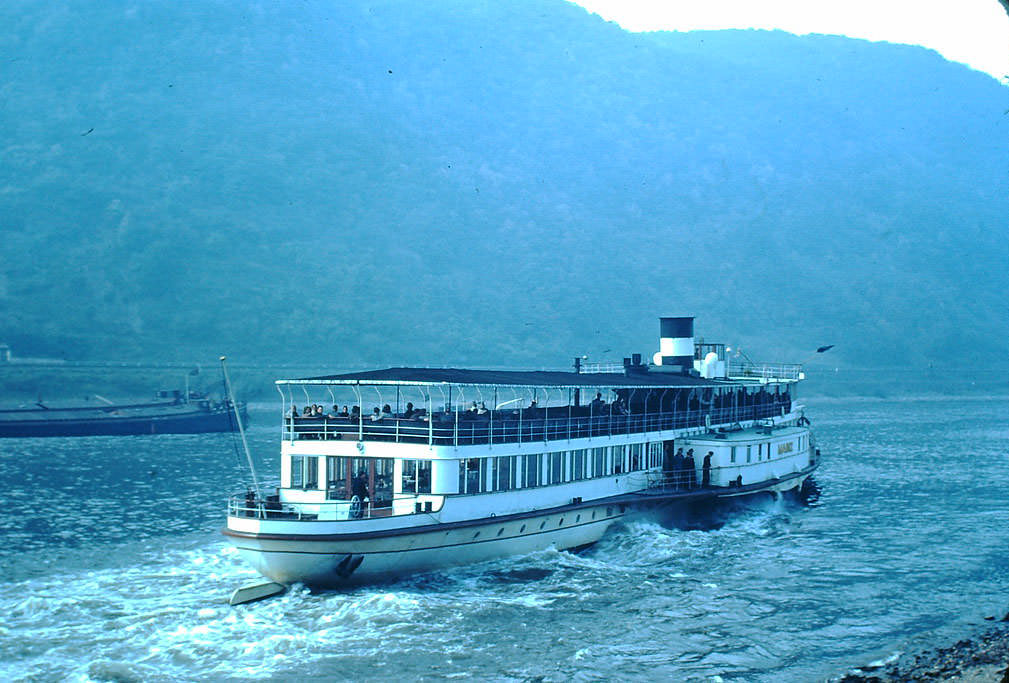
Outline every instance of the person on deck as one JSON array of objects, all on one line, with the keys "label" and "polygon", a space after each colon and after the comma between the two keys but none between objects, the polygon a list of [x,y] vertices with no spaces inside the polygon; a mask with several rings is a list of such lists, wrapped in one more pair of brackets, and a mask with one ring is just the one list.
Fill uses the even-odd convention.
[{"label": "person on deck", "polygon": [[702,471],[702,487],[710,487],[713,451],[709,451],[703,458]]},{"label": "person on deck", "polygon": [[697,488],[696,465],[693,453],[694,453],[693,449],[688,449],[686,454],[684,466],[685,470],[687,488],[692,489]]},{"label": "person on deck", "polygon": [[403,414],[403,418],[408,419],[412,419],[414,415],[415,411],[412,402],[407,402],[406,409]]},{"label": "person on deck", "polygon": [[605,411],[606,402],[601,398],[601,392],[597,392],[595,398],[591,401],[590,406],[591,413],[594,415],[597,415]]},{"label": "person on deck", "polygon": [[376,406],[373,410],[373,412],[370,418],[372,422],[377,422],[382,420],[383,416],[381,410]]}]

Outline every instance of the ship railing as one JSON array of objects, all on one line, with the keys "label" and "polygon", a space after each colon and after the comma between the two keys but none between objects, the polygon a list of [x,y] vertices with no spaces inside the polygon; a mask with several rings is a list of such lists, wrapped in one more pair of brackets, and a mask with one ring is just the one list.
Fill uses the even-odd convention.
[{"label": "ship railing", "polygon": [[771,380],[793,380],[797,381],[801,379],[801,364],[770,363],[743,361],[730,361],[728,373],[730,378],[741,378]]},{"label": "ship railing", "polygon": [[565,407],[540,409],[536,417],[498,411],[492,416],[488,415],[469,417],[464,413],[436,414],[432,421],[389,417],[376,421],[334,417],[284,418],[283,434],[284,440],[347,440],[384,441],[456,446],[565,440],[636,433],[710,427],[783,416],[791,410],[791,401],[786,399],[757,405],[631,414],[610,413],[576,416],[561,414],[570,411]]},{"label": "ship railing", "polygon": [[579,365],[579,372],[582,374],[622,374],[625,370],[624,365],[620,362],[592,362],[590,363],[584,362]]},{"label": "ship railing", "polygon": [[281,502],[278,495],[272,495],[260,500],[248,493],[230,496],[227,502],[228,516],[261,519],[299,521],[342,521],[404,516],[440,512],[445,497],[428,495],[419,496],[396,494],[392,500],[374,501],[369,499],[316,502]]}]

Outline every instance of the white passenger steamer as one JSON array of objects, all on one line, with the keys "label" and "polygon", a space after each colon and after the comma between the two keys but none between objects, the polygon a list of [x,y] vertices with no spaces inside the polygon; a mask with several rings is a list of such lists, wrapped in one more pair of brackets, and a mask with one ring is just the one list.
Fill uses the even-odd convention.
[{"label": "white passenger steamer", "polygon": [[[280,487],[269,496],[253,490],[230,499],[225,535],[260,573],[280,584],[299,582],[312,587],[334,587],[391,580],[445,567],[556,547],[561,550],[594,544],[614,522],[642,507],[798,489],[818,465],[818,453],[801,406],[795,403],[795,384],[803,377],[799,366],[730,362],[724,345],[693,343],[693,318],[662,318],[660,350],[647,365],[636,355],[610,367],[590,367],[576,360],[575,372],[529,372],[402,368],[276,382],[284,402]],[[296,396],[327,398],[326,415],[291,416]],[[365,408],[343,415],[343,405]]]}]

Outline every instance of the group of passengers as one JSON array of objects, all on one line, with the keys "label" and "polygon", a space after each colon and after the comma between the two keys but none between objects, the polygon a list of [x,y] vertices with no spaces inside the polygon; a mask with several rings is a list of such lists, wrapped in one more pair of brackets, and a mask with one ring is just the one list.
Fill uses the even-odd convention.
[{"label": "group of passengers", "polygon": [[[677,489],[693,489],[698,487],[696,462],[693,448],[688,448],[685,454],[682,446],[666,463],[664,473],[668,484]],[[702,463],[702,487],[708,487],[711,482],[711,474],[713,451],[709,451],[704,457]]]},{"label": "group of passengers", "polygon": [[[360,406],[356,405],[351,407],[334,405],[328,413],[322,405],[314,403],[304,406],[300,414],[297,407],[292,405],[290,412],[290,418],[321,418],[361,420]],[[386,404],[381,407],[375,406],[368,417],[371,423],[393,418],[408,420],[429,421],[426,409],[417,409],[412,402],[408,402],[404,411],[398,414],[393,413],[390,405]],[[618,396],[612,403],[607,403],[602,397],[601,392],[597,392],[590,405],[591,414],[599,416],[609,414],[626,416],[629,412],[623,398]],[[535,398],[526,408],[509,411],[504,417],[515,419],[534,419],[544,417],[546,409],[540,408]],[[460,418],[466,420],[485,420],[490,418],[490,411],[484,401],[473,401],[467,409],[460,413]],[[454,411],[446,408],[443,412],[435,413],[435,421],[454,420]]]}]

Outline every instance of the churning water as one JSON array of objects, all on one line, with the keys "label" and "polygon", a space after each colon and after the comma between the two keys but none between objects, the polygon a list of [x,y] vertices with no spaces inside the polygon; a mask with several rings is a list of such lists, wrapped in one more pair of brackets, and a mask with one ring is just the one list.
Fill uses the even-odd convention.
[{"label": "churning water", "polygon": [[[0,444],[0,533],[5,541],[0,548],[0,678],[6,680],[363,679],[469,678],[486,679],[670,679],[811,680],[839,674],[849,667],[954,635],[986,614],[1002,614],[1009,605],[1009,551],[1006,528],[1009,505],[1009,404],[1003,399],[812,401],[809,411],[825,461],[816,479],[822,494],[812,503],[767,500],[666,518],[641,518],[616,527],[595,547],[580,554],[551,551],[411,578],[391,585],[321,595],[296,588],[278,599],[232,608],[225,603],[232,589],[256,577],[220,537],[226,495],[244,488],[230,435],[3,440]],[[279,417],[262,409],[254,413],[250,439],[263,479],[276,477]]]}]

